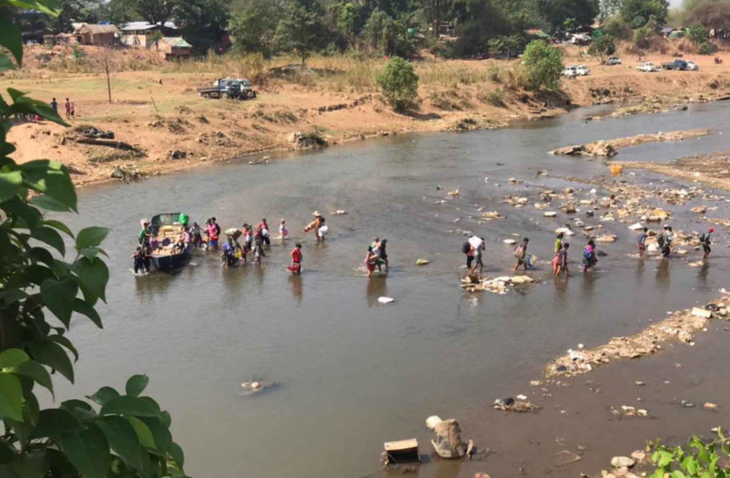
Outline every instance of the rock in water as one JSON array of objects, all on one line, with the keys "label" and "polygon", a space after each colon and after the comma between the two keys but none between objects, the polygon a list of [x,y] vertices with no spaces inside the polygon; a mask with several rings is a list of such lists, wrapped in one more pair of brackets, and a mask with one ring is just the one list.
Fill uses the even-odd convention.
[{"label": "rock in water", "polygon": [[629,457],[623,456],[618,456],[611,459],[611,464],[614,468],[618,468],[625,467],[630,468],[635,465],[635,460]]}]

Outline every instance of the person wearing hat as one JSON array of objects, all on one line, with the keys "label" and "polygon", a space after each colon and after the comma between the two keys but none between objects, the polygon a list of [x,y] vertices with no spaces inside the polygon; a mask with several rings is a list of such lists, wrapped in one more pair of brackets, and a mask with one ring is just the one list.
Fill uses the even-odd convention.
[{"label": "person wearing hat", "polygon": [[313,222],[308,225],[305,229],[305,232],[310,232],[308,231],[314,230],[316,238],[318,242],[324,240],[324,234],[320,232],[322,228],[325,227],[325,220],[323,216],[318,211],[313,212],[314,218]]},{"label": "person wearing hat", "polygon": [[704,254],[703,255],[703,259],[707,259],[711,251],[711,234],[714,233],[714,228],[710,227],[707,232],[702,234],[700,237],[700,242],[702,246]]}]

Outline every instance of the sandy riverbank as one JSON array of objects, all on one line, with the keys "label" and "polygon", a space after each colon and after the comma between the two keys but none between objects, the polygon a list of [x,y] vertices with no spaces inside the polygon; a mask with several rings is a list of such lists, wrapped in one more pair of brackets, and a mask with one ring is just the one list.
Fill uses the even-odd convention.
[{"label": "sandy riverbank", "polygon": [[[106,78],[98,73],[59,73],[45,70],[32,63],[28,71],[0,80],[0,87],[15,87],[47,101],[55,97],[61,105],[68,96],[74,102],[77,114],[71,125],[78,131],[90,126],[114,132],[116,140],[133,145],[138,151],[132,153],[105,146],[79,144],[72,139],[79,133],[54,124],[20,124],[12,129],[9,138],[19,148],[13,157],[21,162],[41,157],[61,161],[73,168],[77,185],[107,181],[115,168],[143,175],[156,175],[252,154],[299,147],[291,138],[298,132],[317,134],[331,145],[373,137],[419,131],[457,131],[508,126],[512,121],[555,116],[574,106],[609,103],[649,105],[638,111],[667,108],[674,104],[710,100],[727,96],[730,89],[730,54],[723,65],[714,65],[709,57],[697,57],[701,71],[643,74],[633,68],[638,58],[624,57],[624,66],[599,66],[596,61],[582,61],[592,68],[592,75],[564,82],[561,94],[537,94],[520,90],[511,75],[516,63],[494,60],[475,62],[428,59],[415,64],[421,79],[419,94],[422,100],[419,110],[407,115],[396,114],[384,104],[373,84],[353,85],[353,79],[337,64],[310,65],[317,71],[330,71],[326,78],[309,82],[274,79],[262,80],[258,98],[252,101],[214,100],[199,98],[194,88],[210,83],[220,73],[216,68],[185,70],[161,67],[151,71],[123,71],[112,75],[113,104],[107,101]],[[667,59],[657,55],[647,59],[657,62]],[[375,62],[369,68],[382,66]]]}]

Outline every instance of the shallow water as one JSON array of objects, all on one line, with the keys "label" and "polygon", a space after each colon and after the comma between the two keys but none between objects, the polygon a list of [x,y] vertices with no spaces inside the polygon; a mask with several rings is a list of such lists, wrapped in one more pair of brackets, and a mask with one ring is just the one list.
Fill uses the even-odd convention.
[{"label": "shallow water", "polygon": [[[267,165],[249,166],[246,161],[208,167],[128,185],[105,185],[83,189],[80,195],[80,216],[65,218],[75,230],[88,225],[110,226],[113,232],[106,243],[112,275],[103,312],[105,331],[79,319],[71,336],[82,353],[75,387],[60,390],[60,398],[91,393],[104,384],[122,388],[127,377],[137,372],[151,375],[150,393],[172,413],[174,436],[187,453],[187,473],[201,477],[356,477],[375,473],[382,442],[416,436],[423,442],[428,435],[422,424],[431,413],[446,417],[478,416],[495,398],[523,390],[551,358],[582,341],[587,348],[647,326],[640,318],[662,318],[667,311],[709,301],[726,282],[730,258],[727,233],[719,232],[710,268],[690,268],[685,257],[663,263],[633,259],[635,234],[619,223],[604,225],[606,232],[620,235],[617,243],[600,248],[609,254],[589,276],[576,273],[584,240],[575,235],[571,258],[575,274],[568,282],[552,280],[545,262],[533,273],[546,281],[507,295],[464,295],[456,281],[463,261],[461,228],[486,237],[485,274],[505,274],[512,266],[511,248],[501,243],[514,234],[529,235],[531,251],[543,260],[551,256],[554,229],[568,220],[564,214],[549,220],[534,208],[514,209],[500,201],[505,194],[535,195],[544,188],[591,188],[558,177],[590,178],[608,171],[602,161],[548,156],[547,151],[560,146],[645,133],[709,127],[716,130],[712,136],[680,143],[660,143],[621,150],[619,160],[664,160],[730,148],[727,104],[692,105],[689,111],[588,122],[581,118],[602,108],[578,110],[555,119],[522,124],[513,129],[457,134],[410,135],[334,148],[309,155],[285,155]],[[215,215],[224,230],[267,217],[272,227],[284,216],[294,237],[284,246],[274,241],[264,265],[222,270],[216,253],[196,253],[194,264],[175,274],[135,278],[129,271],[140,217],[181,210],[200,223]],[[368,244],[376,236],[388,238],[392,272],[368,282],[359,269]],[[330,229],[329,241],[321,246],[301,232],[315,208],[326,215]],[[289,249],[300,238],[304,244],[304,274],[291,278],[285,270]],[[280,387],[250,397],[240,394],[240,383],[254,378],[280,382]],[[675,228],[700,228],[687,208],[705,202],[696,200],[676,209]],[[480,225],[475,221],[478,207],[502,212],[508,218]],[[457,471],[430,465],[420,475],[452,476]],[[488,414],[481,423],[461,423],[465,431],[490,428]],[[658,177],[638,171],[629,181],[656,182]],[[382,306],[376,300],[383,295],[396,298],[394,305]],[[462,197],[436,204],[457,187]],[[722,202],[712,217],[730,217]],[[430,266],[416,267],[416,258],[430,259]],[[720,349],[717,359],[726,362],[730,351]],[[521,186],[506,183],[510,177],[526,180]],[[347,210],[347,216],[330,216],[335,209]],[[653,433],[662,434],[660,422]]]}]

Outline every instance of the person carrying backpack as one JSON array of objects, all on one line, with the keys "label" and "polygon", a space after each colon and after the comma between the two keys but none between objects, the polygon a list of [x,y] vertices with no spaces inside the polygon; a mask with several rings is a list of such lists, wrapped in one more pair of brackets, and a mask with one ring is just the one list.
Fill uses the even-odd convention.
[{"label": "person carrying backpack", "polygon": [[702,246],[704,254],[703,255],[703,259],[707,259],[711,251],[711,234],[714,233],[714,228],[710,227],[707,232],[702,234],[700,237],[700,242]]}]

